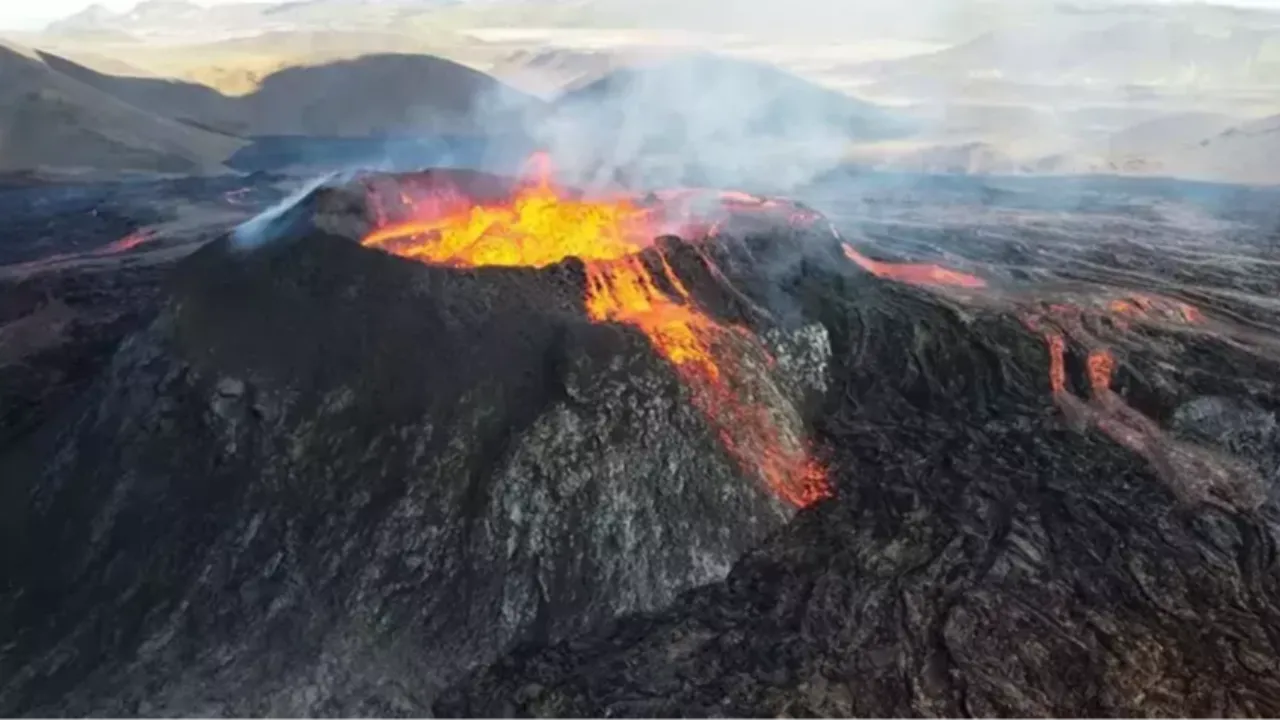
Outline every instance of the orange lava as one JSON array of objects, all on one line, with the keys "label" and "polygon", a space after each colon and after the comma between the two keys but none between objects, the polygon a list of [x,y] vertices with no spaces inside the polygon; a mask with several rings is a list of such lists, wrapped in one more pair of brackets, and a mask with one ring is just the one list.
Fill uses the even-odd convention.
[{"label": "orange lava", "polygon": [[694,403],[717,431],[726,450],[747,472],[754,472],[779,497],[800,508],[831,495],[826,474],[797,439],[788,436],[766,408],[745,397],[752,378],[739,358],[744,351],[767,357],[764,347],[740,328],[721,324],[698,309],[691,294],[661,254],[652,269],[640,253],[652,247],[659,225],[651,210],[627,198],[589,199],[571,198],[552,183],[548,159],[541,154],[533,159],[533,180],[523,184],[509,201],[487,203],[470,201],[462,194],[445,191],[412,198],[408,192],[397,199],[407,219],[391,221],[376,195],[371,195],[376,227],[364,239],[363,244],[427,263],[459,267],[494,266],[548,266],[573,256],[583,261],[586,269],[585,310],[593,322],[626,324],[641,330],[691,390]]},{"label": "orange lava", "polygon": [[1181,324],[1196,325],[1204,323],[1204,315],[1198,308],[1186,302],[1151,294],[1135,293],[1127,297],[1115,299],[1107,303],[1107,309],[1115,315],[1130,318],[1149,321],[1163,321]]},{"label": "orange lava", "polygon": [[1050,349],[1050,369],[1049,374],[1051,390],[1055,395],[1066,392],[1065,345],[1065,340],[1061,334],[1051,332],[1045,335]]},{"label": "orange lava", "polygon": [[867,271],[879,277],[916,285],[935,286],[946,286],[968,288],[981,288],[986,286],[986,282],[982,278],[933,264],[910,264],[890,263],[872,260],[861,254],[848,244],[843,244],[843,252],[847,258]]},{"label": "orange lava", "polygon": [[1095,350],[1089,354],[1087,361],[1087,367],[1090,386],[1095,394],[1110,390],[1111,378],[1114,370],[1115,362],[1113,355],[1107,350]]},{"label": "orange lava", "polygon": [[146,229],[142,229],[134,232],[109,244],[100,250],[99,252],[103,254],[113,254],[126,252],[148,242],[154,238],[154,232]]},{"label": "orange lava", "polygon": [[155,239],[156,231],[144,227],[105,245],[90,250],[73,253],[56,253],[41,258],[3,267],[5,272],[37,272],[47,270],[72,261],[98,260],[130,251]]}]

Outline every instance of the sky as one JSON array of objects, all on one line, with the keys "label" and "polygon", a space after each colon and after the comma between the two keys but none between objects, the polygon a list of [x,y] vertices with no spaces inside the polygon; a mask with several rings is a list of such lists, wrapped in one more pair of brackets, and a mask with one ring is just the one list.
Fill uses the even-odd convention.
[{"label": "sky", "polygon": [[[74,13],[94,3],[93,0],[0,0],[0,29],[13,30],[37,30],[49,22]],[[1280,9],[1280,0],[1218,0],[1223,4]],[[132,8],[138,0],[98,0],[98,4],[104,5],[115,10],[126,10]],[[250,1],[248,0],[201,0],[204,5]],[[1158,2],[1183,2],[1196,0],[1152,0]]]}]

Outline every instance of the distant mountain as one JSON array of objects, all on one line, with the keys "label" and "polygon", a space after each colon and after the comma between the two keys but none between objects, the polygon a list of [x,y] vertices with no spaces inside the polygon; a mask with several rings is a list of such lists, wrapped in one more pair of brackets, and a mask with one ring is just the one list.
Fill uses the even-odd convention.
[{"label": "distant mountain", "polygon": [[987,32],[965,43],[930,54],[869,64],[865,68],[881,75],[910,77],[923,75],[935,82],[965,78],[996,78],[1009,82],[1061,84],[1065,83],[1154,84],[1192,85],[1201,84],[1275,84],[1280,82],[1280,30],[1273,28],[1251,28],[1239,25],[1222,30],[1205,28],[1175,19],[1150,18],[1142,21],[1124,21],[1098,26],[1093,25],[1042,23]]},{"label": "distant mountain", "polygon": [[753,134],[768,135],[787,134],[801,129],[830,128],[861,140],[900,134],[902,122],[889,111],[876,105],[821,86],[769,64],[705,54],[679,56],[622,67],[564,93],[555,103],[557,110],[564,113],[614,113],[627,115],[626,123],[640,116],[656,122],[664,118],[673,123],[685,123],[684,131],[697,131],[686,124],[689,119],[703,120],[712,126],[740,125]]},{"label": "distant mountain", "polygon": [[512,131],[544,113],[544,103],[483,73],[445,59],[427,55],[380,54],[320,64],[287,68],[266,77],[255,91],[243,96],[227,96],[201,85],[157,78],[121,77],[100,73],[55,56],[45,55],[45,61],[66,76],[140,108],[193,125],[239,136],[272,135],[305,135],[329,137],[440,133],[465,134]]},{"label": "distant mountain", "polygon": [[[844,4],[830,0],[790,0],[784,3],[756,2],[727,5],[719,0],[305,0],[220,4],[207,7],[182,0],[146,0],[138,10],[117,13],[101,7],[73,15],[50,26],[50,32],[65,34],[105,28],[146,36],[182,36],[244,33],[265,30],[310,29],[390,29],[432,13],[442,25],[453,27],[521,27],[681,29],[725,33],[763,33],[792,40],[875,38],[921,39],[954,41],[972,36],[977,29],[987,29],[997,17],[1001,22],[1039,12],[1045,0],[1020,0],[1017,4],[969,1],[964,14],[955,12],[956,0],[915,0],[912,13],[902,13],[900,0],[857,0],[857,23],[848,22],[849,13]],[[947,18],[946,23],[928,22],[930,18]]]},{"label": "distant mountain", "polygon": [[1224,183],[1260,184],[1280,184],[1280,168],[1273,159],[1280,156],[1280,115],[1242,123],[1236,118],[1214,113],[1175,113],[1136,125],[1114,135],[1105,142],[1046,157],[1029,166],[1033,171],[1056,174],[1108,174],[1173,177]]},{"label": "distant mountain", "polygon": [[69,36],[99,35],[110,33],[133,36],[142,36],[173,33],[188,34],[194,32],[216,30],[227,15],[249,20],[270,5],[254,4],[206,7],[186,0],[144,0],[131,10],[116,12],[98,3],[46,27],[46,33],[57,36]]},{"label": "distant mountain", "polygon": [[499,62],[490,70],[498,77],[528,91],[544,95],[558,95],[567,87],[581,86],[598,79],[607,73],[635,60],[637,53],[620,50],[581,50],[557,47],[541,49],[518,50]]},{"label": "distant mountain", "polygon": [[1240,118],[1222,113],[1204,112],[1188,112],[1168,115],[1137,124],[1111,136],[1104,149],[1113,157],[1158,156],[1185,150],[1240,123]]},{"label": "distant mountain", "polygon": [[218,4],[206,6],[185,0],[145,0],[131,10],[118,12],[96,5],[49,25],[45,33],[56,36],[111,32],[144,37],[182,37],[199,38],[204,41],[274,31],[345,29],[393,29],[410,16],[460,4],[463,0],[303,0],[291,2],[243,2]]},{"label": "distant mountain", "polygon": [[955,144],[903,143],[874,144],[855,148],[845,158],[859,165],[880,169],[912,172],[974,175],[989,174],[1009,174],[1025,171],[1024,165],[1004,150],[989,142],[975,141]]},{"label": "distant mountain", "polygon": [[296,134],[331,136],[375,135],[403,133],[476,133],[511,130],[543,112],[543,101],[514,89],[485,74],[446,59],[426,55],[382,54],[313,66],[288,68],[266,78],[256,92],[233,101],[255,134],[283,135]]},{"label": "distant mountain", "polygon": [[580,171],[640,173],[628,180],[661,183],[708,183],[776,188],[800,182],[837,161],[851,143],[907,135],[913,128],[902,118],[884,108],[829,89],[767,64],[707,55],[683,55],[620,68],[565,93],[554,102],[546,143],[582,160]]},{"label": "distant mountain", "polygon": [[20,47],[0,45],[0,139],[0,170],[27,169],[42,167],[194,173],[224,169],[223,162],[244,143],[235,139],[189,126],[164,115],[149,112],[66,74],[35,53]]}]

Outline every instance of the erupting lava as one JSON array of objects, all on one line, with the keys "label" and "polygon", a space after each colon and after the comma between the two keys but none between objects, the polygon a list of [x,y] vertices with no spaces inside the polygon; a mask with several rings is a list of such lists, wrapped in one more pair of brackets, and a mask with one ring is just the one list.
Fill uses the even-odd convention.
[{"label": "erupting lava", "polygon": [[426,263],[462,267],[489,266],[548,266],[573,256],[583,261],[587,272],[584,306],[592,321],[623,323],[641,330],[691,389],[695,404],[717,430],[725,448],[746,471],[755,472],[777,495],[795,506],[806,507],[830,494],[825,471],[810,456],[800,439],[788,437],[767,409],[748,400],[741,391],[751,380],[733,351],[751,342],[753,352],[767,353],[753,337],[739,328],[722,324],[699,310],[687,288],[660,254],[655,271],[640,254],[653,246],[662,224],[652,210],[625,198],[575,199],[552,184],[546,156],[537,156],[532,180],[521,185],[510,201],[480,203],[450,189],[437,189],[420,198],[401,192],[396,215],[404,220],[392,220],[378,193],[369,193],[377,224],[362,243]]}]

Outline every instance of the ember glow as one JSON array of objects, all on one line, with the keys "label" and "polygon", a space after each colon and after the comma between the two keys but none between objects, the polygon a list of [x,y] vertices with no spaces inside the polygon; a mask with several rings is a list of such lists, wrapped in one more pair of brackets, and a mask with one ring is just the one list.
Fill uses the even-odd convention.
[{"label": "ember glow", "polygon": [[155,235],[154,231],[145,228],[136,231],[107,245],[99,251],[102,254],[114,254],[127,252],[140,246],[154,239]]},{"label": "ember glow", "polygon": [[981,288],[987,285],[982,278],[933,264],[907,264],[876,261],[866,257],[849,245],[844,243],[842,250],[845,256],[851,261],[870,273],[876,276],[909,284],[927,286],[945,286],[967,288]]},{"label": "ember glow", "polygon": [[802,508],[831,494],[825,471],[810,455],[802,439],[789,437],[767,408],[752,401],[741,391],[753,382],[743,359],[747,353],[773,362],[764,346],[743,328],[720,323],[700,310],[691,294],[654,244],[654,238],[672,229],[661,213],[628,197],[574,198],[553,183],[548,158],[540,154],[531,162],[532,175],[511,198],[492,202],[475,201],[446,187],[424,194],[401,192],[390,204],[380,193],[369,193],[376,227],[364,238],[363,244],[426,263],[456,267],[507,266],[544,267],[575,256],[586,264],[585,310],[593,322],[627,324],[643,332],[658,353],[670,362],[690,391],[694,402],[718,433],[727,451],[745,471],[755,473],[780,498]]},{"label": "ember glow", "polygon": [[[1204,502],[1226,508],[1255,508],[1266,499],[1258,488],[1263,486],[1255,471],[1224,454],[1172,438],[1151,418],[1129,404],[1112,386],[1118,359],[1113,351],[1096,345],[1097,340],[1085,328],[1083,322],[1084,309],[1075,305],[1049,305],[1047,314],[1033,313],[1024,318],[1026,326],[1045,338],[1049,355],[1049,383],[1055,403],[1069,422],[1080,430],[1092,426],[1118,444],[1144,458],[1156,472],[1166,480],[1175,494],[1189,502]],[[1115,316],[1151,323],[1174,322],[1199,325],[1205,318],[1198,308],[1176,300],[1150,295],[1135,295],[1105,303],[1105,311]],[[1087,351],[1084,367],[1088,388],[1088,401],[1067,389],[1066,358],[1070,340]]]}]

